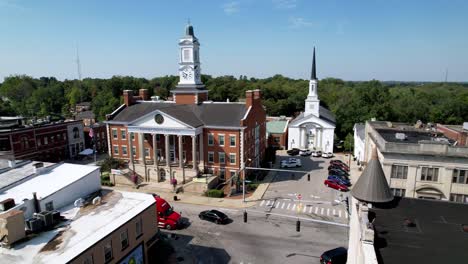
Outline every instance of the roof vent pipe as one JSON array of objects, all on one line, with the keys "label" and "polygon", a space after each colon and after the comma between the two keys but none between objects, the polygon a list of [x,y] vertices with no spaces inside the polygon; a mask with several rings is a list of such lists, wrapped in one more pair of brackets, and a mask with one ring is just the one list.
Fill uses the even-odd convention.
[{"label": "roof vent pipe", "polygon": [[33,192],[33,201],[34,209],[35,213],[39,213],[41,211],[40,204],[37,198],[37,193],[35,192]]}]

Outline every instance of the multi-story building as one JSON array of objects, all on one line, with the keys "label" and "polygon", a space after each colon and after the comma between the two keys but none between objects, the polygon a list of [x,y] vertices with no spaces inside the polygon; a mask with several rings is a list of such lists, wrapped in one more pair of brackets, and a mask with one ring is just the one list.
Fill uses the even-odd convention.
[{"label": "multi-story building", "polygon": [[463,125],[449,125],[437,124],[437,131],[442,133],[447,137],[453,140],[457,143],[458,146],[468,146],[468,122],[464,122]]},{"label": "multi-story building", "polygon": [[173,101],[162,101],[155,97],[150,100],[148,90],[139,89],[139,96],[134,96],[131,90],[124,91],[124,104],[108,116],[107,124],[109,155],[115,158],[125,160],[130,163],[129,167],[142,177],[144,181],[165,181],[174,177],[181,182],[202,172],[218,174],[221,180],[228,180],[243,166],[259,166],[263,158],[266,144],[266,113],[262,105],[260,90],[246,91],[246,102],[214,102],[208,100],[208,91],[201,81],[199,54],[199,43],[194,34],[192,25],[187,25],[185,36],[179,41],[180,51],[179,72],[180,80],[173,92]]},{"label": "multi-story building", "polygon": [[101,190],[99,167],[63,163],[57,164],[23,161],[18,163],[10,162],[10,167],[0,168],[0,202],[3,206],[0,212],[0,235],[3,245],[0,249],[0,259],[5,263],[155,263],[151,258],[158,236],[155,201],[152,195],[106,190]]},{"label": "multi-story building", "polygon": [[16,118],[14,123],[11,118],[2,118],[1,121],[6,120],[8,124],[3,124],[0,128],[0,158],[16,160],[25,159],[32,159],[42,161],[48,161],[55,162],[60,161],[77,156],[79,152],[84,149],[84,145],[83,124],[79,121],[73,121],[57,122],[34,125],[24,125],[21,118]]},{"label": "multi-story building", "polygon": [[365,160],[369,160],[371,148],[377,147],[379,159],[383,165],[383,171],[394,195],[407,197],[446,200],[468,203],[468,147],[460,146],[431,127],[417,126],[407,124],[378,121],[367,121],[365,129]]},{"label": "multi-story building", "polygon": [[364,161],[365,132],[365,124],[357,123],[356,123],[353,128],[354,134],[354,157],[358,164],[360,165],[360,163]]}]

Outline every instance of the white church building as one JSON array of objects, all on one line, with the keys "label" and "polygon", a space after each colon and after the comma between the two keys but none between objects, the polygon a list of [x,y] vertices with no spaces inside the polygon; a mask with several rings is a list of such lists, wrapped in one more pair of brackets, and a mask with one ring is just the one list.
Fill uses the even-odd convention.
[{"label": "white church building", "polygon": [[314,47],[313,57],[311,78],[309,82],[309,92],[305,102],[305,111],[291,121],[288,130],[288,149],[296,148],[303,149],[319,150],[323,152],[333,152],[335,121],[334,115],[327,109],[321,106],[318,94],[318,80],[316,76],[315,49]]}]

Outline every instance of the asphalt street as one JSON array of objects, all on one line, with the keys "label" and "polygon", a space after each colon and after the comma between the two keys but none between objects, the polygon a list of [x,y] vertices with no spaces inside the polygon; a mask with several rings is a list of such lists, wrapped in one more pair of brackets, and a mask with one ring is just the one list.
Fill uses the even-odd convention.
[{"label": "asphalt street", "polygon": [[[348,238],[347,215],[343,204],[336,201],[341,199],[340,193],[324,186],[323,182],[326,177],[327,160],[320,158],[301,157],[303,166],[297,169],[310,171],[311,181],[307,181],[307,174],[296,172],[293,179],[290,173],[285,172],[279,173],[265,194],[263,200],[258,201],[256,205],[246,210],[248,217],[247,223],[243,222],[243,209],[216,208],[225,213],[231,218],[232,222],[226,225],[219,225],[198,219],[198,213],[204,210],[215,208],[206,206],[171,202],[175,210],[182,212],[182,216],[189,219],[190,225],[184,229],[166,232],[173,235],[171,239],[179,258],[179,263],[314,263],[319,263],[319,257],[326,250],[341,246],[347,247]],[[296,232],[296,220],[300,220],[300,232]],[[278,157],[278,162],[283,158]]]}]

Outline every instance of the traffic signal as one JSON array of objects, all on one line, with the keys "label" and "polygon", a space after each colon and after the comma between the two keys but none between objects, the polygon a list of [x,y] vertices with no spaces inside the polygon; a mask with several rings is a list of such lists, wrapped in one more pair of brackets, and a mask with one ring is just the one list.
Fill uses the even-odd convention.
[{"label": "traffic signal", "polygon": [[243,215],[244,221],[245,224],[247,221],[247,213],[245,210]]},{"label": "traffic signal", "polygon": [[299,218],[296,222],[296,231],[299,232],[300,232],[300,223]]}]

